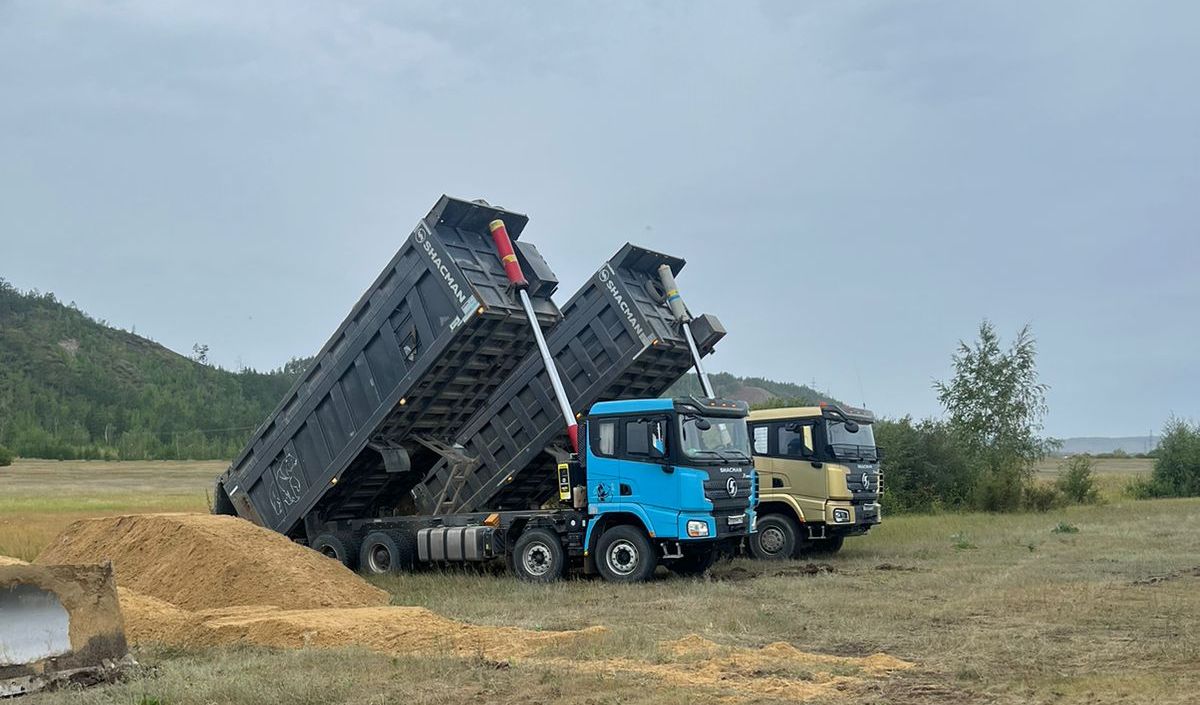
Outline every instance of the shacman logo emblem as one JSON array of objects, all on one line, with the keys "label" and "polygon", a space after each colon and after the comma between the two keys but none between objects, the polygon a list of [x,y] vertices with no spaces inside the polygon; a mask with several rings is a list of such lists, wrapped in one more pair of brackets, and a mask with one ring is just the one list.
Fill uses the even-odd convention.
[{"label": "shacman logo emblem", "polygon": [[868,473],[863,473],[861,476],[861,481],[863,485],[864,489],[869,491],[871,489],[870,484],[870,477]]},{"label": "shacman logo emblem", "polygon": [[736,478],[732,477],[727,478],[727,491],[730,497],[736,497],[738,491]]}]

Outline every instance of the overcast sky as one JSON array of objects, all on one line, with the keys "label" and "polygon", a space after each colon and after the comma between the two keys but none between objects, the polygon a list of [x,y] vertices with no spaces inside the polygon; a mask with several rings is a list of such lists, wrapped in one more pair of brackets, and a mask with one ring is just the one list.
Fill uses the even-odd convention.
[{"label": "overcast sky", "polygon": [[987,316],[1008,340],[1027,321],[1038,337],[1042,380],[1051,386],[1046,431],[1056,436],[1145,434],[1172,413],[1200,418],[1200,2],[810,2],[518,3],[64,2],[0,0],[0,274],[19,287],[52,291],[93,315],[185,352],[201,341],[221,366],[269,368],[318,349],[418,220],[442,193],[488,200],[531,215],[525,238],[537,244],[561,280],[560,304],[626,240],[687,258],[679,283],[692,310],[718,314],[729,331],[710,368],[808,383],[887,415],[940,413],[930,381],[948,376],[953,348]]}]

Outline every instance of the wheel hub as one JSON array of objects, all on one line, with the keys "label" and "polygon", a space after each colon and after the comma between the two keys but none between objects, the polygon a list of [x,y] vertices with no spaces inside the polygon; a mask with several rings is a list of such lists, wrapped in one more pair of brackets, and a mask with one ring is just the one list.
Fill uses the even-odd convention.
[{"label": "wheel hub", "polygon": [[609,549],[607,556],[607,562],[610,569],[619,574],[626,575],[633,573],[637,569],[640,559],[638,548],[628,541],[622,540],[614,543]]},{"label": "wheel hub", "polygon": [[782,531],[775,527],[767,527],[762,530],[759,539],[760,545],[764,552],[771,554],[776,554],[782,550],[785,542],[784,536]]},{"label": "wheel hub", "polygon": [[370,553],[370,566],[373,572],[380,573],[384,573],[390,571],[391,555],[385,546],[376,546]]},{"label": "wheel hub", "polygon": [[552,557],[549,548],[543,544],[531,544],[524,552],[523,561],[524,568],[529,574],[537,576],[545,575],[552,567]]}]

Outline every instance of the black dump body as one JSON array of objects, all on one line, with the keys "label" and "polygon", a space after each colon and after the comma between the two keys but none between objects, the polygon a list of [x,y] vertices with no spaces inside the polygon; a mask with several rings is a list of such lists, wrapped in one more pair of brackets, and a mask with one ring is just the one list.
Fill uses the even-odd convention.
[{"label": "black dump body", "polygon": [[[547,335],[547,344],[555,360],[574,411],[583,414],[597,401],[659,396],[694,365],[680,326],[664,305],[656,269],[665,262],[677,275],[685,261],[626,243],[563,307],[563,321]],[[540,357],[534,350],[458,433],[455,442],[462,447],[443,456],[412,491],[417,514],[437,514],[535,508],[555,496],[557,489],[556,458],[547,448],[568,446],[565,428]],[[715,317],[705,315],[692,322],[700,353],[707,354],[725,334]]]},{"label": "black dump body", "polygon": [[[369,517],[395,505],[395,478],[411,468],[411,453],[452,438],[534,346],[530,325],[510,289],[487,227],[491,219],[504,218],[510,237],[517,239],[528,218],[477,202],[443,197],[415,229],[269,418],[258,428],[228,471],[218,479],[214,511],[236,515],[288,535],[301,537],[307,522]],[[557,283],[533,246],[517,242],[517,253],[531,282],[531,296],[543,327],[553,326],[562,317],[549,297]]]}]

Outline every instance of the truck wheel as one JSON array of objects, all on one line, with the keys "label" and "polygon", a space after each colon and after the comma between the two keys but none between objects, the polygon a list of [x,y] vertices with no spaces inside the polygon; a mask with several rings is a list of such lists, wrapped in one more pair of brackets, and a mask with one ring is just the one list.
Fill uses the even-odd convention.
[{"label": "truck wheel", "polygon": [[511,558],[511,565],[514,573],[521,580],[528,582],[547,583],[559,580],[565,572],[565,553],[559,538],[554,532],[543,528],[534,528],[526,531],[520,535],[514,546]]},{"label": "truck wheel", "polygon": [[352,553],[346,542],[337,535],[330,533],[325,533],[319,535],[314,541],[311,547],[318,552],[341,563],[352,570],[356,567],[358,556]]},{"label": "truck wheel", "polygon": [[797,522],[789,516],[782,514],[768,514],[758,519],[756,532],[750,535],[749,540],[751,552],[754,557],[761,560],[779,560],[793,558],[797,550],[799,530]]},{"label": "truck wheel", "polygon": [[707,546],[697,549],[694,553],[686,554],[681,558],[670,561],[666,565],[669,570],[681,576],[698,576],[704,574],[716,560],[718,553],[715,546]]},{"label": "truck wheel", "polygon": [[806,554],[811,555],[831,555],[836,553],[841,550],[844,542],[844,536],[836,536],[828,538],[812,540],[806,547]]},{"label": "truck wheel", "polygon": [[596,568],[605,580],[615,582],[644,582],[652,576],[658,563],[658,558],[646,534],[638,527],[627,525],[619,525],[608,529],[602,534],[597,543]]},{"label": "truck wheel", "polygon": [[377,531],[369,533],[364,539],[359,554],[360,569],[364,572],[371,575],[379,575],[400,572],[404,567],[404,555],[399,544],[390,532]]}]

